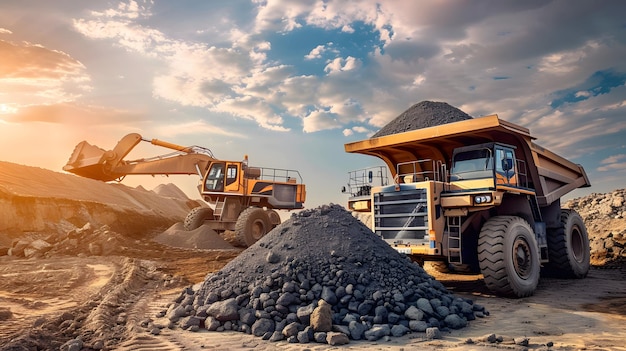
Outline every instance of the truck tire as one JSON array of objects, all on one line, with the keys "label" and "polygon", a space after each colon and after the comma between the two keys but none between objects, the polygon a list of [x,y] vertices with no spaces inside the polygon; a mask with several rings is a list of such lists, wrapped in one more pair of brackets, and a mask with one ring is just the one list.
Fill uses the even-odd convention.
[{"label": "truck tire", "polygon": [[518,298],[532,295],[538,283],[540,274],[540,261],[535,236],[529,224],[522,218],[515,216],[497,216],[489,219],[483,226],[479,234],[478,249],[479,264],[487,287],[496,294],[505,296]]},{"label": "truck tire", "polygon": [[203,225],[206,220],[213,220],[214,218],[213,210],[208,207],[196,207],[191,210],[186,217],[183,224],[185,230],[189,231],[194,230],[198,228]]},{"label": "truck tire", "polygon": [[269,217],[264,209],[256,207],[248,207],[239,216],[235,225],[235,237],[238,245],[245,247],[251,246],[271,230],[271,225]]},{"label": "truck tire", "polygon": [[588,234],[584,223],[580,215],[576,211],[563,209],[561,212],[561,226],[553,229],[549,229],[547,234],[549,262],[544,266],[544,273],[550,276],[564,278],[584,278],[588,273],[590,266],[590,248]]},{"label": "truck tire", "polygon": [[449,264],[445,261],[427,261],[421,266],[426,269],[428,266],[428,268],[440,273],[450,273],[451,271],[449,268]]},{"label": "truck tire", "polygon": [[271,227],[272,229],[278,225],[281,224],[281,220],[280,216],[277,211],[270,209],[266,210],[266,211],[270,221]]}]

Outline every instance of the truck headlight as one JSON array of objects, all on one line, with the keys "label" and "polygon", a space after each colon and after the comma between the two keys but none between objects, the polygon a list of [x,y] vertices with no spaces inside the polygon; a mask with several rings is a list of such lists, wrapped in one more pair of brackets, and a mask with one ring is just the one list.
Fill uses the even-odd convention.
[{"label": "truck headlight", "polygon": [[474,203],[477,204],[482,204],[489,203],[492,201],[492,197],[491,194],[484,194],[480,195],[476,195],[474,198]]}]

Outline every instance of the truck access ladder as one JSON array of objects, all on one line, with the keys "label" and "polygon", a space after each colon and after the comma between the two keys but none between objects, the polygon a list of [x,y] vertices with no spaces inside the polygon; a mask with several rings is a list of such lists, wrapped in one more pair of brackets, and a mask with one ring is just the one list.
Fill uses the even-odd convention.
[{"label": "truck access ladder", "polygon": [[461,225],[462,221],[460,216],[452,216],[447,218],[447,229],[448,247],[447,254],[449,263],[462,263],[461,238]]}]

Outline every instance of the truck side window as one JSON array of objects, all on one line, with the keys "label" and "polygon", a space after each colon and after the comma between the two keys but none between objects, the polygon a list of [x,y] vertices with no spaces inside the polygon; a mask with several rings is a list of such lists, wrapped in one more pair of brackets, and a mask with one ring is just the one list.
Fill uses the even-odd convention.
[{"label": "truck side window", "polygon": [[516,184],[515,175],[515,160],[513,150],[502,148],[496,148],[496,166],[497,182],[505,184]]}]

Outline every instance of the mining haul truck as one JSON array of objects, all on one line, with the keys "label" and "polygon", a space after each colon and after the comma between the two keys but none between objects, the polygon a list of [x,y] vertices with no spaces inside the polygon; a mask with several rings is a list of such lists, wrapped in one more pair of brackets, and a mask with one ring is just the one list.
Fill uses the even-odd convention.
[{"label": "mining haul truck", "polygon": [[386,184],[378,171],[366,168],[361,174],[351,174],[349,210],[371,213],[371,229],[400,252],[408,255],[416,262],[435,261],[447,268],[482,273],[487,287],[501,296],[524,297],[534,293],[541,273],[561,277],[582,278],[587,275],[590,263],[589,239],[583,219],[574,211],[561,208],[560,197],[577,188],[591,186],[583,168],[535,144],[528,129],[492,116],[483,117],[389,135],[345,144],[345,151],[375,156],[383,160],[389,171],[391,181]]},{"label": "mining haul truck", "polygon": [[[235,238],[240,246],[249,247],[282,221],[276,210],[291,210],[303,208],[306,195],[305,186],[298,171],[285,169],[252,167],[248,165],[247,154],[242,161],[217,160],[209,149],[197,146],[182,146],[155,139],[148,140],[133,132],[122,138],[112,150],[105,150],[83,141],[76,146],[69,160],[63,169],[77,175],[103,181],[121,181],[126,175],[190,175],[197,174],[200,178],[198,189],[201,196],[209,205],[193,208],[184,220],[184,228],[189,231],[204,225],[219,233],[229,230],[235,232]],[[142,141],[173,150],[171,153],[154,157],[135,160],[124,160],[130,151]]]}]

